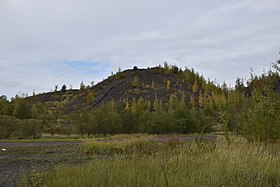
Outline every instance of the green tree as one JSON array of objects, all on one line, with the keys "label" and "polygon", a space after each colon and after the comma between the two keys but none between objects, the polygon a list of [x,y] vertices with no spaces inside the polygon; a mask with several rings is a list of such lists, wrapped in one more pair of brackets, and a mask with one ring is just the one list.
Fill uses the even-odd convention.
[{"label": "green tree", "polygon": [[194,96],[192,94],[190,97],[190,103],[189,103],[191,108],[194,109],[195,109],[196,105]]},{"label": "green tree", "polygon": [[94,110],[90,111],[84,110],[85,111],[81,111],[72,115],[72,120],[74,124],[78,130],[78,132],[82,135],[86,134],[88,137],[92,134],[96,133],[97,125],[95,121],[95,115],[96,111]]},{"label": "green tree", "polygon": [[15,102],[14,116],[19,119],[28,119],[32,117],[31,110],[31,108],[29,104],[23,99],[17,99]]},{"label": "green tree", "polygon": [[247,101],[244,107],[242,115],[241,122],[240,130],[241,134],[245,136],[248,140],[253,141],[267,141],[276,140],[280,139],[280,98],[279,94],[276,93],[270,88],[267,87],[261,90],[254,90],[252,98]]},{"label": "green tree", "polygon": [[244,80],[239,78],[237,78],[235,85],[235,89],[239,91],[240,92],[244,92],[245,90]]},{"label": "green tree", "polygon": [[55,85],[55,87],[54,92],[58,91],[58,85]]},{"label": "green tree", "polygon": [[16,119],[11,117],[11,116],[4,115],[0,115],[0,139],[5,139],[9,138],[12,134],[12,133],[16,132],[17,128],[18,130],[19,120]]},{"label": "green tree", "polygon": [[0,115],[3,114],[4,114],[4,108],[7,107],[5,106],[9,104],[9,103],[6,96],[2,95],[0,98]]},{"label": "green tree", "polygon": [[12,116],[13,114],[14,108],[14,104],[10,103],[9,103],[5,105],[4,106],[4,107],[2,111],[3,116],[4,115],[7,115]]},{"label": "green tree", "polygon": [[65,84],[64,84],[61,89],[61,91],[66,91],[67,87]]},{"label": "green tree", "polygon": [[82,82],[84,81],[81,81],[80,86],[80,90],[82,90],[86,89],[86,85]]},{"label": "green tree", "polygon": [[200,90],[198,100],[198,104],[200,108],[203,108],[204,106],[204,96],[202,90]]},{"label": "green tree", "polygon": [[96,109],[95,110],[95,114],[93,117],[95,122],[97,126],[96,133],[105,134],[115,134],[121,132],[122,132],[122,117],[120,113],[118,108],[117,103],[116,103],[112,101]]},{"label": "green tree", "polygon": [[179,103],[179,112],[181,112],[181,113],[185,111],[187,109],[186,104],[185,95],[183,94],[181,99]]},{"label": "green tree", "polygon": [[38,120],[30,119],[28,120],[23,120],[20,128],[21,130],[21,138],[25,138],[29,137],[33,138],[33,139],[41,137],[40,136],[40,130],[42,126],[42,122]]},{"label": "green tree", "polygon": [[173,113],[177,111],[179,106],[179,102],[177,97],[175,95],[171,95],[169,98],[168,107],[168,111],[169,113]]},{"label": "green tree", "polygon": [[[280,71],[279,64],[280,66],[280,61],[277,61],[277,63],[272,65],[275,71],[264,72],[261,76],[257,77],[251,73],[251,80],[247,83],[249,88],[251,88],[252,96],[244,102],[240,103],[245,103],[242,108],[243,112],[239,121],[239,132],[244,136],[250,141],[263,141],[265,142],[279,140],[280,138],[280,96],[277,92],[275,86],[277,86],[275,83],[280,80],[279,73],[280,75]],[[240,92],[237,89],[236,92]]]},{"label": "green tree", "polygon": [[157,98],[156,98],[153,103],[153,110],[157,112],[161,112],[162,111],[162,107],[160,102],[159,102]]},{"label": "green tree", "polygon": [[133,133],[137,132],[137,126],[139,119],[138,121],[138,116],[130,110],[128,110],[126,109],[122,114],[122,123],[123,133]]}]

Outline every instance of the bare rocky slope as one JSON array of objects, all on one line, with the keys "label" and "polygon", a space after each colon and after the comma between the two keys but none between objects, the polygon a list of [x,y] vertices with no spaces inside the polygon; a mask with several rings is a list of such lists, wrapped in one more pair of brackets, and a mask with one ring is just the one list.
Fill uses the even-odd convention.
[{"label": "bare rocky slope", "polygon": [[[180,70],[176,67],[172,66],[171,68],[167,68],[157,67],[145,69],[139,69],[135,67],[131,69],[120,72],[110,76],[106,79],[92,87],[88,87],[82,90],[73,90],[59,91],[40,94],[26,98],[31,104],[41,103],[45,104],[50,108],[55,109],[64,113],[72,113],[72,112],[84,109],[92,109],[113,100],[123,107],[127,102],[131,103],[133,100],[137,100],[141,97],[153,103],[156,98],[163,103],[167,103],[171,95],[176,96],[179,100],[184,97],[187,104],[189,103],[191,95],[197,102],[200,90],[204,92],[202,84],[207,84],[208,89],[215,90],[215,92],[222,92],[221,88],[216,87],[213,83],[206,83],[207,81],[201,76],[193,70],[186,70],[184,71]],[[275,91],[280,93],[280,80],[278,80],[274,88]],[[91,102],[87,97],[90,92],[94,95],[94,99]],[[245,95],[250,95],[251,91],[249,86],[245,90]],[[193,91],[193,85],[198,83],[196,92]],[[206,91],[209,96],[211,92]]]},{"label": "bare rocky slope", "polygon": [[[51,107],[56,108],[58,107],[66,113],[70,113],[74,111],[87,108],[90,109],[101,105],[113,100],[123,106],[127,101],[131,103],[133,99],[137,100],[141,97],[152,102],[157,98],[159,100],[163,103],[168,102],[170,95],[174,95],[180,98],[184,95],[187,102],[192,92],[192,88],[193,82],[187,82],[178,71],[166,73],[163,68],[158,67],[145,69],[139,69],[135,67],[134,69],[127,70],[118,73],[109,77],[108,78],[92,87],[81,90],[73,90],[59,91],[40,94],[26,98],[29,102],[34,103],[40,102],[46,104]],[[87,96],[91,91],[94,96],[94,100],[88,103]]]}]

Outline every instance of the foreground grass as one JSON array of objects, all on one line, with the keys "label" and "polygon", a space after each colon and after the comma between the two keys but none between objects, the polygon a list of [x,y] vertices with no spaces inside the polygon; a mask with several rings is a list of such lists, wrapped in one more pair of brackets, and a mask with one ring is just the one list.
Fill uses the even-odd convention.
[{"label": "foreground grass", "polygon": [[[154,186],[280,186],[280,158],[279,153],[280,149],[279,144],[250,144],[244,141],[236,141],[228,144],[222,140],[206,142],[196,141],[184,143],[176,142],[170,142],[163,144],[156,142],[152,142],[148,140],[141,139],[139,140],[104,142],[87,142],[81,150],[93,155],[97,158],[85,165],[70,167],[60,167],[44,173],[34,173],[32,177],[35,178],[34,183],[38,185],[51,186]],[[146,151],[142,151],[145,147]]]}]

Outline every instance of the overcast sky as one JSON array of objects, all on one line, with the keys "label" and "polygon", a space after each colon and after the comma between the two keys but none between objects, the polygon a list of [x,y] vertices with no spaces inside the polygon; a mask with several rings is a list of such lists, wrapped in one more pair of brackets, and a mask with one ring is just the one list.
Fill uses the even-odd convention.
[{"label": "overcast sky", "polygon": [[280,0],[274,0],[0,0],[0,95],[11,97],[20,92],[31,94],[35,89],[35,93],[52,91],[57,84],[60,88],[64,83],[68,87],[78,88],[81,80],[88,84],[92,81],[98,82],[108,77],[112,72],[116,72],[119,67],[123,70],[134,66],[143,67],[151,67],[161,64],[165,61],[171,64],[175,64],[183,69],[187,66],[218,82],[226,81],[232,84],[239,77],[249,78],[249,68],[253,68],[256,73],[260,73],[279,58],[280,44]]}]

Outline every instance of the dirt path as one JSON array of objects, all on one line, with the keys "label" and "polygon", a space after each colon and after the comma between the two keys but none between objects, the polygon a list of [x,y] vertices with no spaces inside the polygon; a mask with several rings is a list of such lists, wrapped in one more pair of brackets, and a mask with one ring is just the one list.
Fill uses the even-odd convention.
[{"label": "dirt path", "polygon": [[4,148],[17,147],[22,147],[39,146],[48,147],[55,146],[59,146],[66,145],[64,146],[71,145],[79,145],[82,143],[75,141],[77,142],[0,142],[0,148]]},{"label": "dirt path", "polygon": [[[79,149],[80,142],[0,142],[0,186],[17,186],[18,183],[21,176],[37,171],[41,171],[45,170],[62,165],[70,165],[83,163],[90,158],[86,155],[81,153]],[[6,148],[6,151],[1,150]]]}]

